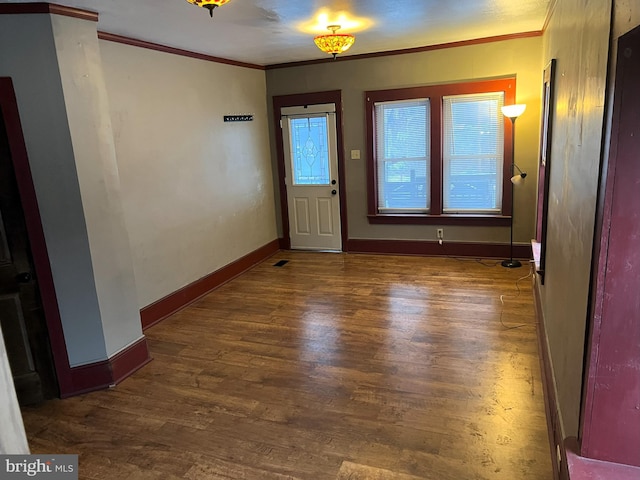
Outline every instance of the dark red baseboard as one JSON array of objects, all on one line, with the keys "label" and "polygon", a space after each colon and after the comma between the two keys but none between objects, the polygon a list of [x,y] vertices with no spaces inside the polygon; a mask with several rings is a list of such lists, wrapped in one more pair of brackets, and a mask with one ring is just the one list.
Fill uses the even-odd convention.
[{"label": "dark red baseboard", "polygon": [[[510,258],[510,248],[508,244],[473,243],[455,242],[445,242],[442,246],[433,241],[402,240],[355,239],[348,240],[347,251],[351,253],[366,253],[412,255],[445,256],[491,258]],[[525,259],[532,259],[531,245],[514,245],[514,258]]]},{"label": "dark red baseboard", "polygon": [[190,304],[215,289],[236,277],[262,261],[268,258],[280,250],[280,240],[276,239],[264,246],[204,277],[157,301],[140,310],[143,331],[156,324]]},{"label": "dark red baseboard", "polygon": [[579,456],[579,448],[577,440],[572,437],[564,441],[570,480],[636,480],[640,479],[640,467],[631,466],[595,460]]},{"label": "dark red baseboard", "polygon": [[151,361],[146,338],[142,338],[109,359],[91,364],[74,367],[70,368],[71,388],[61,392],[61,397],[65,398],[107,388],[120,382]]},{"label": "dark red baseboard", "polygon": [[[550,356],[547,345],[544,312],[542,308],[540,289],[540,278],[537,274],[534,278],[533,291],[537,328],[539,363],[540,361],[541,374],[549,440],[550,446],[550,452],[553,468],[554,480],[568,480],[568,472],[566,468],[566,452],[564,452],[564,445],[562,431],[559,420],[559,415],[553,379]],[[558,446],[562,457],[562,461],[558,463],[556,446]]]}]

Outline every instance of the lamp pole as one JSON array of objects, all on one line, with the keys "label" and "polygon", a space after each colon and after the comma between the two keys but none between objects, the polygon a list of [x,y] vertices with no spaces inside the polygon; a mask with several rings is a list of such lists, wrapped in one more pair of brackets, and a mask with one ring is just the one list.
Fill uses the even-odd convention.
[{"label": "lamp pole", "polygon": [[[510,234],[510,258],[501,262],[501,266],[508,268],[517,268],[522,266],[521,262],[513,259],[513,218],[515,210],[514,198],[515,160],[515,123],[517,118],[524,112],[526,105],[522,104],[517,105],[511,105],[502,107],[502,113],[510,119],[512,124],[511,147],[511,205]],[[526,174],[521,173],[520,175],[523,179]]]}]

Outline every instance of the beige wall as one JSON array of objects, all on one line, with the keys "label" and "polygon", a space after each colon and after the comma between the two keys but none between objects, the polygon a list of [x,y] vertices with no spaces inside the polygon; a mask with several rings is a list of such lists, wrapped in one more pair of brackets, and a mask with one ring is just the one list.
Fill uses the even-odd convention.
[{"label": "beige wall", "polygon": [[[112,356],[140,339],[142,334],[131,253],[121,202],[121,192],[107,95],[97,34],[97,22],[52,14],[51,18],[68,122],[90,251],[93,277],[107,356]],[[77,346],[86,343],[85,339],[76,337],[74,332],[65,330],[65,337]]]},{"label": "beige wall", "polygon": [[[133,263],[141,308],[230,263],[277,238],[268,134],[265,71],[208,62],[101,40],[100,44],[110,105],[125,216],[133,254]],[[254,114],[254,122],[223,123],[223,114]]]},{"label": "beige wall", "polygon": [[564,436],[577,436],[582,386],[584,345],[590,284],[590,274],[605,105],[611,0],[563,0],[558,2],[544,37],[544,64],[554,57],[557,61],[556,93],[550,166],[550,184],[545,285],[540,288],[556,390]]},{"label": "beige wall", "polygon": [[136,341],[142,336],[127,234],[124,224],[106,93],[97,38],[97,23],[76,18],[44,14],[0,15],[0,75],[11,77],[14,85],[27,152],[41,217],[69,361],[71,367],[104,360]]},{"label": "beige wall", "polygon": [[[349,238],[402,239],[436,239],[436,225],[414,226],[370,225],[367,220],[366,171],[364,158],[367,147],[365,140],[365,112],[364,91],[483,79],[517,75],[517,102],[527,103],[527,111],[518,121],[516,129],[516,163],[531,175],[523,187],[516,190],[516,210],[514,218],[514,241],[525,243],[531,239],[534,233],[536,184],[541,83],[542,79],[541,58],[542,37],[528,38],[418,53],[347,61],[328,62],[312,65],[267,70],[267,89],[270,112],[273,96],[278,95],[335,90],[341,90],[343,96],[345,153],[353,149],[362,151],[362,160],[352,160],[345,154]],[[502,227],[463,227],[445,226],[445,238],[452,241],[493,242],[509,242],[509,229]],[[275,172],[276,159],[275,149],[272,147],[272,160]],[[282,235],[282,222],[278,217],[278,231]]]},{"label": "beige wall", "polygon": [[617,38],[631,30],[640,24],[640,3],[636,0],[615,0],[613,36]]}]

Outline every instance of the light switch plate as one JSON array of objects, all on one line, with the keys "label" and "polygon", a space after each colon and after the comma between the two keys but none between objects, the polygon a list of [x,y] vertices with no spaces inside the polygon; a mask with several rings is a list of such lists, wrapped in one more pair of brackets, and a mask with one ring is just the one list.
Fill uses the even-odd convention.
[{"label": "light switch plate", "polygon": [[351,159],[359,159],[361,158],[360,154],[360,150],[351,150]]}]

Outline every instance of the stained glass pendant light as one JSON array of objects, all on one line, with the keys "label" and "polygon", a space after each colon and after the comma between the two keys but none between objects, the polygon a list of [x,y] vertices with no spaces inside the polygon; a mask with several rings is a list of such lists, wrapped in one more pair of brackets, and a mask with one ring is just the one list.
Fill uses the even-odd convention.
[{"label": "stained glass pendant light", "polygon": [[315,37],[314,41],[318,48],[324,52],[332,54],[334,59],[335,59],[338,54],[346,52],[355,42],[355,37],[350,34],[339,34],[335,32],[341,28],[340,25],[330,25],[326,28],[331,31],[331,34],[320,35]]},{"label": "stained glass pendant light", "polygon": [[210,11],[210,15],[212,18],[214,9],[225,4],[231,0],[185,0],[190,3],[201,7],[206,8]]}]

